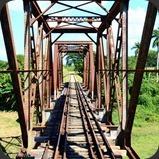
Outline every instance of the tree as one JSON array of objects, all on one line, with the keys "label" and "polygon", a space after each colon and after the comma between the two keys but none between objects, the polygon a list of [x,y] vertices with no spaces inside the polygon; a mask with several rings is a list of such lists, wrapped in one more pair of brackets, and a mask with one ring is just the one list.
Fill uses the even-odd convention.
[{"label": "tree", "polygon": [[74,69],[77,73],[78,71],[78,73],[81,77],[83,74],[83,55],[81,55],[78,53],[68,53],[66,59],[66,65],[70,66],[74,66]]},{"label": "tree", "polygon": [[152,50],[149,50],[148,57],[147,58],[146,67],[154,67],[152,68],[156,67],[156,62],[157,56],[156,51]]},{"label": "tree", "polygon": [[130,49],[135,49],[135,57],[137,57],[139,53],[140,47],[140,43],[139,42],[135,42],[135,45]]},{"label": "tree", "polygon": [[[152,47],[156,47],[157,49],[157,63],[156,61],[157,65],[156,63],[157,67],[156,65],[158,71],[159,67],[159,28],[158,28],[154,30],[152,36],[153,40],[154,39]],[[158,81],[158,72],[157,74],[157,83]]]},{"label": "tree", "polygon": [[[17,105],[16,103],[14,94],[12,85],[12,81],[9,73],[0,73],[0,110],[9,110],[7,111],[13,110],[17,110]],[[24,68],[24,56],[22,55],[17,55],[17,59],[18,65],[19,70],[23,70]],[[4,61],[1,61],[0,59],[0,66],[1,70],[7,70],[8,68],[8,62]],[[20,73],[21,80],[24,81],[24,74],[22,73]]]}]

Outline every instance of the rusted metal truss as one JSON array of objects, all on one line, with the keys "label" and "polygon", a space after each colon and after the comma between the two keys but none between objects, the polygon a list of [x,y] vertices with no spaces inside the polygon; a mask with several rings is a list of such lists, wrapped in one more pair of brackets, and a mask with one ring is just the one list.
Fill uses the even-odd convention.
[{"label": "rusted metal truss", "polygon": [[[63,54],[74,52],[77,52],[83,54],[84,62],[83,81],[84,85],[89,91],[90,97],[96,101],[96,109],[104,108],[106,111],[106,124],[112,124],[112,110],[115,105],[117,105],[119,114],[119,134],[116,142],[121,146],[126,149],[130,158],[139,158],[135,151],[131,148],[131,135],[139,94],[143,76],[146,61],[152,33],[154,26],[158,5],[159,6],[158,2],[151,0],[149,0],[145,22],[142,36],[140,52],[139,53],[135,72],[134,80],[130,97],[128,101],[128,14],[129,0],[118,0],[114,1],[109,11],[102,5],[101,0],[89,1],[82,0],[79,4],[74,5],[66,4],[64,0],[49,0],[50,4],[46,9],[42,9],[40,3],[41,0],[23,0],[25,21],[24,44],[24,70],[18,70],[15,50],[9,15],[9,11],[7,5],[8,0],[2,0],[0,3],[0,8],[1,14],[0,18],[2,27],[2,31],[7,53],[9,68],[9,70],[5,72],[1,71],[1,73],[10,73],[12,78],[13,88],[15,93],[18,106],[19,106],[18,111],[22,135],[23,147],[27,148],[30,140],[28,136],[34,124],[43,124],[45,121],[44,113],[45,109],[51,108],[50,102],[52,98],[57,99],[58,90],[63,82]],[[89,37],[91,41],[56,41],[65,33],[84,33]],[[76,15],[58,16],[56,15],[58,14],[70,10],[74,10],[79,11],[89,16]],[[104,12],[103,14],[91,11],[91,9],[83,9],[82,7],[92,4],[95,3]],[[116,21],[118,25],[117,37],[115,42],[113,35],[112,26],[112,21]],[[19,76],[19,72],[24,72],[24,87],[22,88]],[[51,10],[57,4],[65,7],[66,8],[57,11]],[[95,33],[98,39],[94,40],[88,33]],[[51,35],[56,33],[60,33],[60,35],[54,40]],[[93,52],[93,47],[94,43],[96,47],[96,52]],[[34,120],[36,111],[36,120]]]}]

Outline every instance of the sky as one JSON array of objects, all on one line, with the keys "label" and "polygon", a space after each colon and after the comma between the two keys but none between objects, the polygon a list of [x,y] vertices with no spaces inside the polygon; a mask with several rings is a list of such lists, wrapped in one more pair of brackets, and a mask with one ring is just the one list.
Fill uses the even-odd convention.
[{"label": "sky", "polygon": [[[128,45],[128,49],[129,55],[134,55],[134,50],[130,49],[134,46],[135,42],[140,42],[141,37],[144,23],[146,12],[148,2],[145,0],[130,0],[129,9],[129,13],[128,26],[129,24],[128,33],[128,38],[129,40]],[[23,7],[22,0],[15,0],[11,2],[9,2],[10,15],[11,15],[12,28],[14,37],[16,52],[18,54],[23,54],[24,52],[24,43],[23,45],[24,37],[24,20]],[[91,40],[83,34],[73,35],[64,34],[59,40]],[[0,60],[4,60],[8,59],[6,57],[5,47],[3,41],[3,39],[1,29],[1,25],[0,27],[0,45],[1,51]],[[159,27],[159,19],[158,17],[156,18],[155,29]],[[116,35],[116,31],[117,29],[116,24],[113,24],[113,29],[114,35]],[[41,8],[42,6],[44,10],[46,8],[48,4],[45,2],[44,2],[41,4]],[[92,8],[93,11],[98,10],[93,5]],[[55,8],[59,8],[62,6],[55,6]],[[110,2],[106,2],[104,3],[108,3]],[[73,12],[74,14],[75,16],[75,12]],[[64,13],[65,15],[68,13]],[[92,36],[93,38],[96,36]]]}]

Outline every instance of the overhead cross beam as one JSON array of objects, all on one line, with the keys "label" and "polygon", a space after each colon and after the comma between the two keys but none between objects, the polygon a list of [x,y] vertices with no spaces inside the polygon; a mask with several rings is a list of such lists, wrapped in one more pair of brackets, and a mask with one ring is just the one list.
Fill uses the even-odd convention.
[{"label": "overhead cross beam", "polygon": [[64,28],[60,27],[62,28],[58,27],[56,28],[52,28],[52,33],[97,33],[98,32],[97,29],[93,28],[86,28],[76,27],[72,28],[74,27],[68,27]]},{"label": "overhead cross beam", "polygon": [[46,16],[48,15],[44,16],[45,20],[49,22],[59,22],[57,23],[64,22],[86,22],[90,23],[95,22],[101,22],[101,17],[97,16]]}]

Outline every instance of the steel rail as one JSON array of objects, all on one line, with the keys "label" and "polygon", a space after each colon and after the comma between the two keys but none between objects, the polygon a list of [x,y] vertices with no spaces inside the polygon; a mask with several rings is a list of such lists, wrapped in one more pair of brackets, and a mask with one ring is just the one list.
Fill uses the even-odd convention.
[{"label": "steel rail", "polygon": [[[102,131],[101,127],[100,126],[91,109],[87,101],[87,99],[86,99],[82,90],[79,83],[76,82],[76,86],[78,93],[79,98],[81,102],[82,108],[83,113],[84,111],[85,117],[83,118],[86,118],[88,126],[89,126],[91,133],[94,143],[95,147],[96,145],[96,150],[98,151],[97,155],[98,153],[98,158],[104,158],[104,155],[100,148],[99,143],[94,130],[93,131],[93,127],[91,123],[90,118],[88,114],[87,109],[88,108],[95,123],[97,128],[98,129],[101,136],[104,144],[106,146],[108,153],[108,155],[113,159],[115,159],[115,157],[114,153],[113,153],[111,148],[105,136]],[[84,103],[85,101],[85,105]]]},{"label": "steel rail", "polygon": [[[91,108],[90,107],[86,98],[82,90],[82,88],[81,88],[79,83],[77,83],[77,87],[80,97],[81,101],[83,99],[86,105],[85,107],[83,102],[82,104],[83,110],[86,116],[86,118],[89,118],[88,115],[86,108],[86,107],[88,108],[90,113],[91,113],[91,117],[92,116],[95,123],[97,127],[97,129],[98,129],[103,141],[105,146],[106,146],[108,153],[109,156],[113,159],[115,159],[115,156],[105,136],[100,126],[100,125],[97,120],[93,113]],[[90,118],[89,121],[88,119],[86,119],[90,122]],[[93,129],[91,125],[90,129],[91,128]],[[98,146],[99,148],[99,143]],[[93,131],[92,129],[91,131]],[[95,135],[95,132],[94,133]]]},{"label": "steel rail", "polygon": [[[85,120],[84,117],[85,116],[84,112],[83,112],[81,107],[82,103],[80,100],[78,100],[79,108],[80,110],[80,114],[82,118],[81,117],[82,121],[84,130],[86,137],[87,142],[89,151],[89,154],[91,158],[95,158],[95,157],[93,150],[93,146],[92,148],[93,145],[90,140],[89,137],[89,132],[86,125],[87,125]],[[76,88],[77,99],[78,99],[80,98],[78,94],[78,90]]]},{"label": "steel rail", "polygon": [[55,150],[53,155],[53,159],[55,159],[59,158],[59,157],[64,159],[65,157],[66,159],[66,155],[65,148],[66,144],[67,126],[68,110],[68,105],[69,93],[70,89],[69,91],[69,84],[68,87],[66,91],[66,97],[63,110],[62,115],[60,127],[57,141]]},{"label": "steel rail", "polygon": [[99,143],[97,138],[93,129],[93,127],[91,123],[90,118],[89,118],[85,107],[82,101],[82,98],[80,94],[80,90],[77,81],[76,83],[76,87],[78,96],[78,100],[80,101],[82,107],[81,110],[82,111],[84,112],[81,114],[85,116],[81,116],[83,120],[85,120],[88,126],[88,128],[90,131],[93,143],[93,144],[95,147],[94,151],[91,151],[91,156],[95,156],[95,152],[94,152],[95,150],[97,154],[96,154],[98,159],[104,159],[104,156],[99,146]]}]

